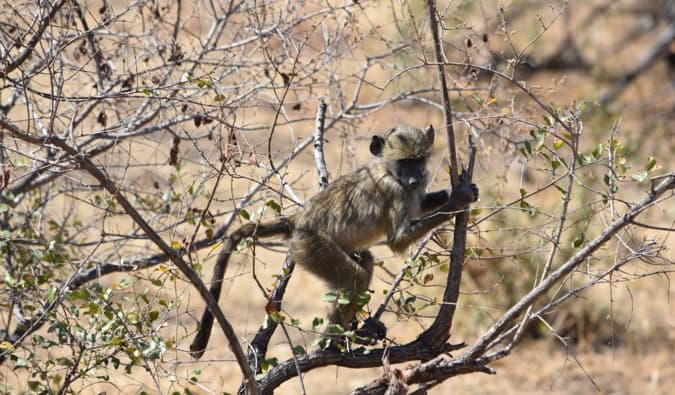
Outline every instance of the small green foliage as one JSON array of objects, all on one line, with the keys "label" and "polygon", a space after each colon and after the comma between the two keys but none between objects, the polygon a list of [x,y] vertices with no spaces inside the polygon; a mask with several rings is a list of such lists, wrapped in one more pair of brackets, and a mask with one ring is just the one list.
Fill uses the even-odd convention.
[{"label": "small green foliage", "polygon": [[248,221],[251,217],[248,211],[244,209],[240,209],[238,213],[239,215]]},{"label": "small green foliage", "polygon": [[545,121],[546,125],[550,126],[554,125],[555,121],[554,117],[549,114],[545,114],[543,117],[544,121]]},{"label": "small green foliage", "polygon": [[536,207],[532,206],[527,202],[525,200],[521,200],[520,203],[520,208],[530,216],[534,216],[536,215],[538,211],[537,211]]},{"label": "small green foliage", "polygon": [[351,303],[351,296],[348,292],[341,290],[338,294],[337,303],[340,305],[347,305]]},{"label": "small green foliage", "polygon": [[585,233],[579,233],[574,239],[572,243],[572,245],[574,248],[578,248],[584,243],[585,239]]},{"label": "small green foliage", "polygon": [[555,159],[553,160],[551,160],[551,167],[553,171],[557,170],[561,165],[561,162],[559,160]]},{"label": "small green foliage", "polygon": [[357,308],[361,308],[369,303],[370,299],[371,299],[371,295],[370,291],[366,290],[358,294],[355,301],[355,304]]},{"label": "small green foliage", "polygon": [[586,165],[591,164],[594,160],[594,158],[592,156],[583,154],[584,153],[579,153],[577,156],[577,158],[580,164],[582,165]]},{"label": "small green foliage", "polygon": [[282,208],[275,200],[269,199],[265,204],[265,206],[270,208],[274,210],[277,214],[280,214],[282,210]]},{"label": "small green foliage", "polygon": [[334,291],[328,291],[330,292],[326,292],[323,297],[323,301],[327,303],[335,303],[338,299],[338,293]]},{"label": "small green foliage", "polygon": [[236,251],[242,251],[246,249],[250,246],[252,242],[250,239],[246,238],[244,239],[243,239],[238,243],[236,247]]},{"label": "small green foliage", "polygon": [[278,358],[274,357],[272,357],[265,359],[261,360],[261,369],[264,371],[270,370],[269,369],[278,365]]},{"label": "small green foliage", "polygon": [[642,182],[647,178],[648,174],[648,172],[643,170],[631,176],[632,179],[638,182]]},{"label": "small green foliage", "polygon": [[301,356],[306,354],[306,351],[303,346],[297,345],[291,350],[293,351],[293,355],[297,357],[297,356]]},{"label": "small green foliage", "polygon": [[339,324],[329,324],[327,328],[328,333],[336,335],[341,335],[345,333],[345,329]]},{"label": "small green foliage", "polygon": [[280,319],[280,316],[278,312],[276,311],[270,311],[268,314],[268,315],[273,322],[278,323],[279,323]]},{"label": "small green foliage", "polygon": [[314,317],[312,321],[312,329],[315,331],[319,330],[323,324],[324,322],[323,318],[319,317]]}]

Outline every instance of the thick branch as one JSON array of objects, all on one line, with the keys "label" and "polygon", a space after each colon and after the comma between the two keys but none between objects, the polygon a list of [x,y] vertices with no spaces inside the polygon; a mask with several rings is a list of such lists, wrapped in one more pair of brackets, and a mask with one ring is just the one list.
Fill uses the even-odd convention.
[{"label": "thick branch", "polygon": [[571,258],[527,294],[516,304],[511,308],[475,343],[459,357],[462,361],[470,361],[479,358],[486,350],[488,345],[513,323],[527,308],[535,303],[538,299],[566,277],[620,230],[631,223],[633,219],[653,203],[664,193],[670,189],[675,188],[675,173],[671,173],[644,198],[632,207],[620,218],[609,225],[606,230],[582,248]]},{"label": "thick branch", "polygon": [[[443,300],[436,318],[430,327],[419,336],[418,340],[426,344],[433,350],[439,350],[448,339],[451,326],[459,294],[466,241],[467,228],[469,215],[468,210],[457,214],[455,221],[455,226],[449,270]],[[459,176],[457,165],[454,130],[452,122],[452,111],[444,72],[441,42],[438,31],[438,25],[436,5],[434,0],[427,0],[427,11],[434,44],[437,67],[440,83],[449,149],[451,172],[451,180],[453,188],[459,186]],[[470,167],[467,174],[469,181],[473,171],[473,164],[475,160],[475,147],[470,139],[469,153]]]},{"label": "thick branch", "polygon": [[437,65],[437,69],[442,99],[449,154],[451,182],[453,187],[459,185],[459,174],[457,166],[457,160],[452,112],[444,70],[444,59],[442,51],[442,43],[438,29],[439,22],[437,17],[436,0],[426,0],[427,13],[434,46],[435,60]]},{"label": "thick branch", "polygon": [[[297,375],[296,362],[302,372],[307,372],[320,367],[332,365],[353,368],[364,368],[382,366],[382,360],[386,355],[392,364],[418,360],[429,360],[436,356],[437,352],[430,352],[422,343],[414,342],[403,346],[368,350],[360,348],[352,352],[342,352],[335,350],[321,350],[313,352],[297,359],[297,361],[288,360],[270,370],[260,381],[262,394],[270,393],[281,384]],[[449,352],[462,346],[446,345],[440,352]]]}]

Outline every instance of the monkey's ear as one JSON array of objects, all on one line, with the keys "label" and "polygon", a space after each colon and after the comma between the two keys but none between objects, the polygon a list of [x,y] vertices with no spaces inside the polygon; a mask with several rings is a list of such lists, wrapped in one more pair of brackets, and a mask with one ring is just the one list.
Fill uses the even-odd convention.
[{"label": "monkey's ear", "polygon": [[433,127],[434,126],[430,125],[425,129],[426,138],[429,144],[429,145],[433,145],[434,140],[435,136],[435,132]]},{"label": "monkey's ear", "polygon": [[370,146],[370,152],[375,156],[381,156],[385,142],[385,140],[381,137],[377,135],[373,135]]}]

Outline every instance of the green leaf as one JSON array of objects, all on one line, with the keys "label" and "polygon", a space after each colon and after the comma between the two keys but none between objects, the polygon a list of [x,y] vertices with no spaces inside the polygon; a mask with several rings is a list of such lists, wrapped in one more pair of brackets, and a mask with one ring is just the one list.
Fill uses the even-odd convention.
[{"label": "green leaf", "polygon": [[524,145],[528,154],[532,154],[532,149],[531,144],[527,139],[525,142],[524,140]]},{"label": "green leaf", "polygon": [[519,190],[521,198],[525,196],[527,193],[527,191],[525,189],[521,188],[519,189],[521,190]]},{"label": "green leaf", "polygon": [[137,312],[130,312],[129,314],[128,312],[126,319],[127,317],[128,322],[134,325],[139,323],[141,321]]},{"label": "green leaf", "polygon": [[[646,167],[646,171],[651,171],[656,166],[656,162],[655,158],[650,156],[648,159],[648,162]],[[1,209],[0,211],[1,213]]]},{"label": "green leaf", "polygon": [[9,211],[9,207],[8,205],[4,203],[0,203],[0,213],[8,212]]},{"label": "green leaf", "polygon": [[577,235],[573,241],[572,244],[573,247],[576,248],[580,247],[584,242],[585,240],[585,235],[586,234],[582,233],[578,235]]},{"label": "green leaf", "polygon": [[29,364],[28,360],[22,358],[18,358],[15,363],[15,368],[27,367]]},{"label": "green leaf", "polygon": [[560,161],[556,159],[551,161],[551,166],[554,171],[558,169],[561,165]]},{"label": "green leaf", "polygon": [[635,174],[631,176],[632,179],[638,182],[642,182],[646,179],[648,174],[647,171],[642,171],[640,172]]},{"label": "green leaf", "polygon": [[269,314],[269,316],[272,320],[273,322],[278,323],[279,323],[280,319],[280,316],[278,312],[276,311],[271,311]]},{"label": "green leaf", "polygon": [[247,220],[250,220],[250,215],[247,210],[241,209],[240,209],[238,213],[240,216]]},{"label": "green leaf", "polygon": [[338,300],[338,296],[336,292],[332,291],[328,291],[330,292],[325,293],[323,297],[323,301],[327,303],[333,303],[337,301]]},{"label": "green leaf", "polygon": [[214,97],[214,101],[217,102],[225,101],[226,100],[226,96],[223,94],[218,94]]},{"label": "green leaf", "polygon": [[200,88],[209,87],[211,86],[211,82],[207,80],[201,79],[193,79],[192,82],[195,82],[198,87]]},{"label": "green leaf", "polygon": [[559,139],[553,143],[553,146],[554,150],[558,150],[559,149],[564,145],[564,141]]},{"label": "green leaf", "polygon": [[351,298],[349,294],[348,293],[340,292],[337,301],[337,303],[341,305],[347,305],[351,303]]},{"label": "green leaf", "polygon": [[367,305],[371,298],[371,293],[367,291],[363,291],[365,292],[362,292],[357,295],[355,303],[358,308],[362,307],[366,305]]},{"label": "green leaf", "polygon": [[597,159],[601,157],[604,150],[604,148],[603,144],[598,144],[598,146],[592,151],[592,155],[594,159]]},{"label": "green leaf", "polygon": [[319,317],[314,317],[312,321],[312,329],[316,331],[317,330],[323,325],[323,318]]},{"label": "green leaf", "polygon": [[332,334],[338,334],[336,335],[344,334],[345,330],[341,325],[337,324],[332,324],[328,325],[327,331]]},{"label": "green leaf", "polygon": [[275,200],[268,200],[265,204],[266,206],[271,208],[278,213],[281,213],[282,208],[281,207]]},{"label": "green leaf", "polygon": [[153,310],[148,313],[148,317],[150,322],[153,322],[157,320],[159,316],[159,312],[157,310]]},{"label": "green leaf", "polygon": [[592,156],[579,153],[578,158],[579,162],[583,165],[585,165],[589,164],[593,162],[593,158]]},{"label": "green leaf", "polygon": [[55,300],[57,292],[57,288],[55,287],[50,287],[48,291],[46,296],[48,303],[52,303]]},{"label": "green leaf", "polygon": [[133,284],[136,280],[132,278],[124,278],[120,281],[119,286],[125,288]]},{"label": "green leaf", "polygon": [[294,356],[301,356],[306,354],[306,351],[302,346],[298,345],[292,348]]},{"label": "green leaf", "polygon": [[275,356],[270,358],[264,359],[261,362],[261,367],[263,371],[267,370],[271,367],[277,366],[278,364],[278,360]]}]

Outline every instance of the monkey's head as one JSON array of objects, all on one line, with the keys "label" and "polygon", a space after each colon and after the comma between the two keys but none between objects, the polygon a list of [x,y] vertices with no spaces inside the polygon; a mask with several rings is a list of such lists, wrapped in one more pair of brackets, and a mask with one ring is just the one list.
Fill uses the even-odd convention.
[{"label": "monkey's head", "polygon": [[425,189],[427,176],[426,163],[431,153],[434,140],[434,130],[431,125],[424,130],[403,126],[388,130],[384,137],[373,135],[370,146],[370,152],[379,159],[406,190],[413,190],[421,187]]}]

